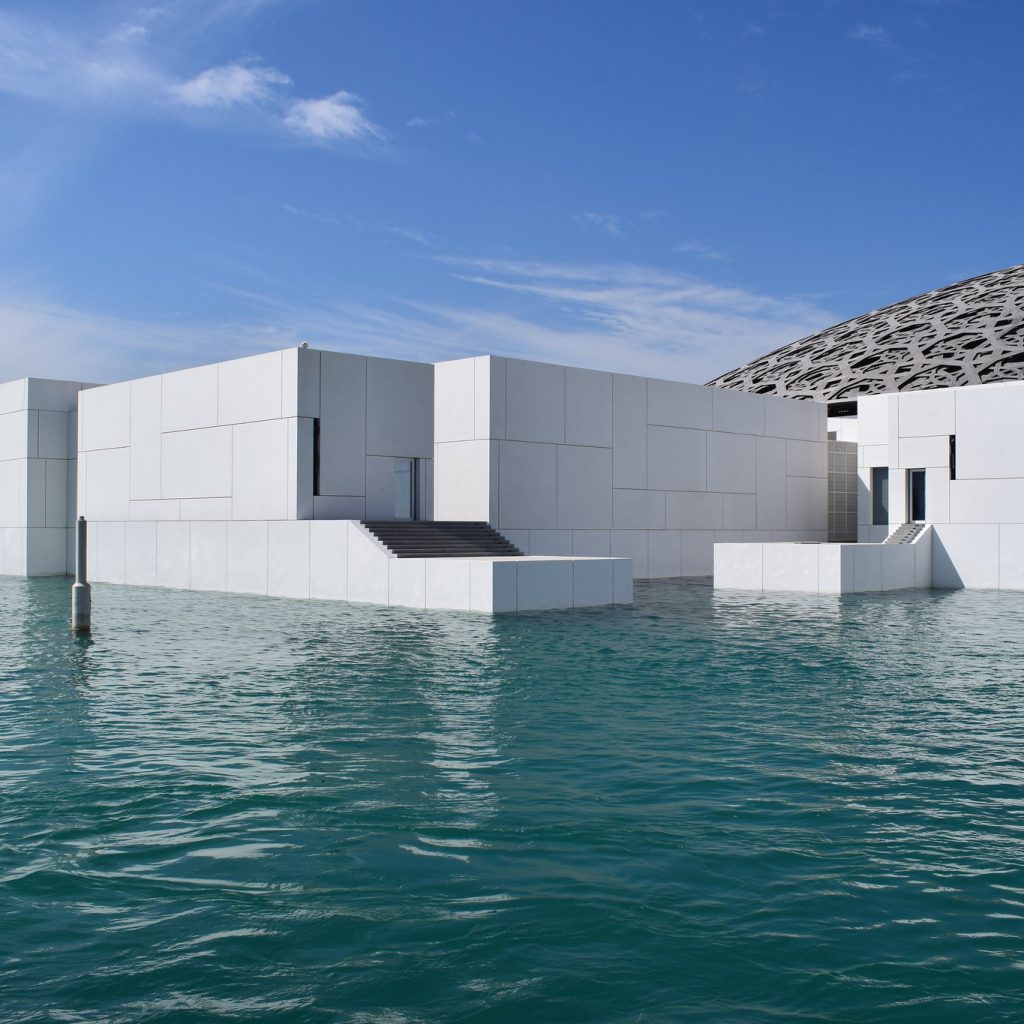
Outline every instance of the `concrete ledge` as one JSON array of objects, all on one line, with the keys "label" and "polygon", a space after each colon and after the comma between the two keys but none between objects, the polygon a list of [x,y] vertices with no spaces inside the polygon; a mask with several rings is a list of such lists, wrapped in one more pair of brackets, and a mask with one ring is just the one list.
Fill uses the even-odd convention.
[{"label": "concrete ledge", "polygon": [[848,543],[825,544],[805,543],[720,543],[715,545],[714,584],[716,588],[764,591],[790,591],[826,594],[858,593],[932,587],[931,560],[932,529],[928,525],[912,544]]}]

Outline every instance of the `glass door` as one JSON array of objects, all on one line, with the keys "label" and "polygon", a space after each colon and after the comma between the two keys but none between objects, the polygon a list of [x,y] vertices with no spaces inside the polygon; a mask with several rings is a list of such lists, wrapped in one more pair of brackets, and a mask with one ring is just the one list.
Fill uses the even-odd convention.
[{"label": "glass door", "polygon": [[394,513],[396,519],[414,520],[416,516],[416,460],[411,458],[395,458],[394,491],[395,500]]},{"label": "glass door", "polygon": [[925,498],[925,469],[913,469],[908,471],[908,520],[916,522],[924,522],[926,517]]}]

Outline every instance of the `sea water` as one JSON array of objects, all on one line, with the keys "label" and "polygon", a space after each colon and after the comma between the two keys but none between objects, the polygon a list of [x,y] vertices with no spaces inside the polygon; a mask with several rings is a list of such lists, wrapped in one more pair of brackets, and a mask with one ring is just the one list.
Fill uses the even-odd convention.
[{"label": "sea water", "polygon": [[1021,1021],[1024,1004],[1024,595],[961,591],[822,597],[716,592],[705,582],[638,583],[635,607],[505,617],[97,586],[91,638],[68,633],[68,580],[0,580],[0,1021],[7,1022],[538,1022]]}]

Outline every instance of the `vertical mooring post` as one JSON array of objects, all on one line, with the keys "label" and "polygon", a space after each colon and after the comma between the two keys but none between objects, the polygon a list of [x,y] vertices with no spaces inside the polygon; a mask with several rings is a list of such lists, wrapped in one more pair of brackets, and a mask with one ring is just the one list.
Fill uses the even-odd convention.
[{"label": "vertical mooring post", "polygon": [[72,631],[77,632],[87,632],[91,630],[91,588],[87,580],[87,522],[81,515],[76,522],[76,562],[75,581],[72,588]]}]

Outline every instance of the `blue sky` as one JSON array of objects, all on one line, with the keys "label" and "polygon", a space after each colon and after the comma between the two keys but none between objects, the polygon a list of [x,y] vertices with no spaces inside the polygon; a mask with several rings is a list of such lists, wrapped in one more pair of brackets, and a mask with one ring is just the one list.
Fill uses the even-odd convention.
[{"label": "blue sky", "polygon": [[0,2],[0,380],[28,374],[108,381],[307,341],[316,346],[426,360],[489,352],[701,381],[812,330],[942,284],[1022,261],[1024,5],[1017,0],[633,0],[464,0],[167,0],[163,2]]}]

